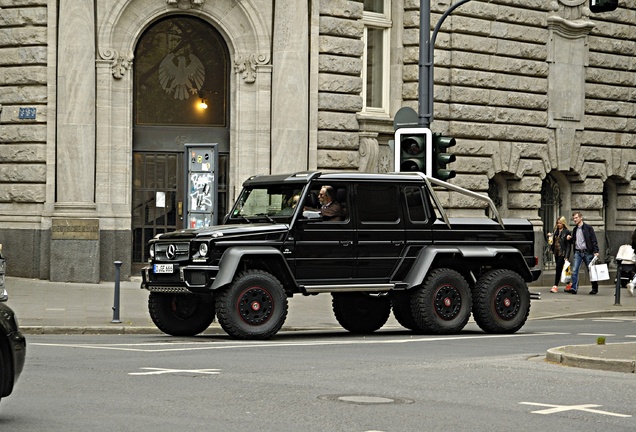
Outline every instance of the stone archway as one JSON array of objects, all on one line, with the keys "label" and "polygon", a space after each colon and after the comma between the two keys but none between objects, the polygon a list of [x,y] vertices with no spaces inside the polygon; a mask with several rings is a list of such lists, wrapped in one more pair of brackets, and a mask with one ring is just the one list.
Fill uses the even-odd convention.
[{"label": "stone archway", "polygon": [[[133,106],[133,82],[131,68],[134,61],[132,53],[141,35],[150,24],[162,18],[177,14],[195,16],[211,24],[220,32],[227,45],[233,72],[230,76],[230,125],[229,132],[231,165],[228,175],[228,185],[240,185],[244,179],[256,172],[269,173],[271,144],[269,130],[271,122],[269,104],[262,101],[271,101],[271,34],[262,17],[267,15],[256,9],[251,0],[194,1],[174,0],[118,0],[98,23],[98,41],[96,65],[96,137],[95,196],[102,231],[113,231],[120,251],[131,250],[130,229],[131,221],[132,160],[133,138],[132,130]],[[230,186],[228,199],[232,201],[235,188]]]},{"label": "stone archway", "polygon": [[[130,217],[130,179],[132,143],[131,123],[132,115],[132,80],[130,70],[133,60],[132,54],[137,41],[146,27],[157,19],[174,14],[194,15],[215,25],[225,39],[229,49],[234,72],[230,79],[230,86],[233,90],[230,100],[231,112],[230,139],[232,143],[231,156],[235,163],[229,174],[231,184],[238,184],[255,172],[269,172],[270,135],[261,132],[269,129],[270,119],[269,104],[259,103],[264,99],[271,100],[270,32],[250,1],[237,2],[233,1],[198,2],[142,0],[131,1],[121,0],[116,3],[99,27],[97,71],[98,104],[97,113],[97,159],[108,162],[97,167],[97,202],[110,207],[120,217]],[[241,146],[251,146],[248,152]],[[251,157],[255,152],[263,157]]]}]

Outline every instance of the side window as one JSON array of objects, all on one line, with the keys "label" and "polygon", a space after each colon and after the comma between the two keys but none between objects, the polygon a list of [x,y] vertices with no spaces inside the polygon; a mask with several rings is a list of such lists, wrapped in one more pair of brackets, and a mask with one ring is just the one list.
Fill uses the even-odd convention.
[{"label": "side window", "polygon": [[314,210],[320,213],[321,217],[319,221],[330,222],[341,222],[349,220],[348,201],[348,189],[347,185],[320,182],[312,184],[310,191],[305,201],[304,206],[305,210]]},{"label": "side window", "polygon": [[423,198],[422,189],[418,187],[405,187],[404,192],[409,220],[413,222],[427,222],[428,216],[426,209],[425,203]]},{"label": "side window", "polygon": [[398,200],[399,193],[397,185],[385,184],[380,183],[374,184],[361,183],[356,186],[356,205],[359,217],[361,223],[370,222],[376,223],[379,222],[392,222],[394,223],[399,221]]}]

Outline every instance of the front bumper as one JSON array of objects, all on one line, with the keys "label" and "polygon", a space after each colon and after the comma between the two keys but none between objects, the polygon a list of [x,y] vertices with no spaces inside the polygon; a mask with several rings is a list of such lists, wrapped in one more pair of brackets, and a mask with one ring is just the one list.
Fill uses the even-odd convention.
[{"label": "front bumper", "polygon": [[154,273],[152,265],[147,266],[142,269],[142,279],[141,288],[154,292],[185,293],[208,292],[219,271],[219,266],[181,265],[176,264],[173,273]]}]

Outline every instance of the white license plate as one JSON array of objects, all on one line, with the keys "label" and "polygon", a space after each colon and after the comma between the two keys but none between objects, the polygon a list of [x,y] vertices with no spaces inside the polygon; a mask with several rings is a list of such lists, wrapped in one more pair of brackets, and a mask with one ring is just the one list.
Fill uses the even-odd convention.
[{"label": "white license plate", "polygon": [[154,264],[154,273],[173,273],[174,269],[173,264]]}]

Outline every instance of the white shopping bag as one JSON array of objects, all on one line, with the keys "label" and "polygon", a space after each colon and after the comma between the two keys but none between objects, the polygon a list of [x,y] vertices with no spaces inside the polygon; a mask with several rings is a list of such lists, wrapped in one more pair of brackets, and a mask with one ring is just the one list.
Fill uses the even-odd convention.
[{"label": "white shopping bag", "polygon": [[564,262],[563,268],[560,279],[562,283],[567,283],[571,282],[571,271],[570,262],[566,259]]},{"label": "white shopping bag", "polygon": [[610,280],[609,271],[607,264],[596,264],[597,258],[596,256],[591,262],[589,267],[589,271],[590,281],[597,281]]},{"label": "white shopping bag", "polygon": [[616,256],[616,260],[621,260],[623,264],[632,264],[636,263],[636,255],[634,250],[631,245],[626,244],[621,246],[618,251]]}]

